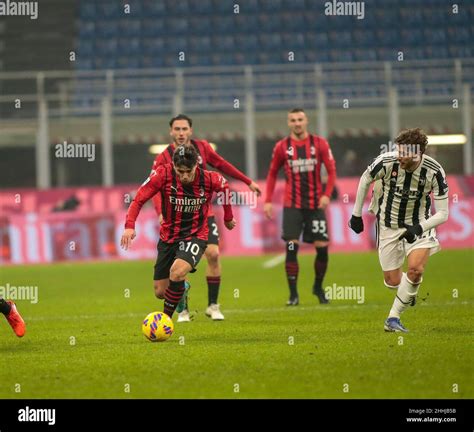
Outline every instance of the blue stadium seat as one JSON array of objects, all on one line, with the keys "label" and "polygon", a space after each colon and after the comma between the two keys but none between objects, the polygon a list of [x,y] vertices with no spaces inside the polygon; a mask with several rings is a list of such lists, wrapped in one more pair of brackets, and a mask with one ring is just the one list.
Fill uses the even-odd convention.
[{"label": "blue stadium seat", "polygon": [[217,53],[212,55],[212,64],[216,66],[227,66],[232,65],[233,59],[233,54],[228,52],[224,52],[220,53]]},{"label": "blue stadium seat", "polygon": [[178,53],[178,52],[187,50],[188,46],[188,42],[187,38],[183,35],[184,36],[174,36],[166,37],[165,40],[165,46],[168,51],[174,52]]},{"label": "blue stadium seat", "polygon": [[256,50],[258,46],[258,39],[256,35],[252,34],[240,34],[235,37],[235,44],[238,49],[247,50]]},{"label": "blue stadium seat", "polygon": [[125,55],[125,54],[129,55],[136,54],[139,52],[140,48],[140,39],[138,38],[119,38],[117,48],[119,56],[120,55]]},{"label": "blue stadium seat", "polygon": [[191,17],[189,20],[189,29],[192,34],[207,34],[212,32],[211,20],[210,17],[204,16],[201,16],[197,17]]},{"label": "blue stadium seat", "polygon": [[285,10],[292,11],[304,11],[306,8],[305,0],[282,0],[283,6],[281,7]]},{"label": "blue stadium seat", "polygon": [[305,38],[303,33],[285,33],[282,35],[282,39],[283,45],[284,47],[289,50],[300,49],[304,48],[305,44]]},{"label": "blue stadium seat", "polygon": [[201,0],[197,1],[195,0],[190,2],[189,7],[191,13],[196,14],[212,14],[213,12],[213,5],[212,0]]},{"label": "blue stadium seat", "polygon": [[165,47],[165,45],[164,38],[145,38],[143,39],[142,40],[142,48],[143,52],[147,55],[153,55],[158,56],[164,51]]},{"label": "blue stadium seat", "polygon": [[281,20],[279,15],[265,14],[258,14],[258,29],[262,32],[274,32],[279,31],[282,25]]},{"label": "blue stadium seat", "polygon": [[401,35],[400,33],[402,43],[404,44],[413,45],[417,45],[421,43],[423,43],[424,39],[423,38],[423,32],[419,29],[415,28],[413,29],[405,29],[401,30]]},{"label": "blue stadium seat", "polygon": [[192,37],[190,40],[190,49],[194,53],[208,53],[211,49],[212,45],[211,44],[211,37],[207,36],[201,36],[199,37]]},{"label": "blue stadium seat", "polygon": [[123,7],[120,2],[112,1],[102,0],[97,3],[97,16],[102,18],[111,19],[118,18],[124,15],[124,11]]},{"label": "blue stadium seat", "polygon": [[80,21],[79,26],[78,24],[79,30],[79,39],[85,39],[94,38],[95,36],[95,30],[96,26],[94,21]]},{"label": "blue stadium seat", "polygon": [[218,34],[227,34],[234,31],[234,24],[233,17],[231,16],[212,16],[212,27],[215,33]]},{"label": "blue stadium seat", "polygon": [[83,2],[80,6],[80,10],[79,15],[80,19],[85,21],[92,20],[96,19],[97,15],[96,3],[87,2]]},{"label": "blue stadium seat", "polygon": [[118,36],[119,34],[118,22],[114,20],[98,20],[96,26],[96,33],[97,37],[102,38],[114,38]]},{"label": "blue stadium seat", "polygon": [[241,32],[245,33],[254,32],[259,32],[260,30],[258,19],[258,15],[244,15],[240,14],[234,16],[233,29],[236,32]]},{"label": "blue stadium seat", "polygon": [[184,35],[184,37],[187,31],[189,26],[188,23],[188,19],[184,17],[174,17],[176,18],[171,18],[167,20],[166,21],[166,28],[167,34]]},{"label": "blue stadium seat", "polygon": [[257,13],[259,10],[259,0],[245,0],[245,2],[242,2],[238,3],[240,6],[240,13]]},{"label": "blue stadium seat", "polygon": [[148,17],[165,17],[167,12],[166,8],[166,4],[164,1],[148,0],[143,0],[143,6],[142,10],[143,16]]},{"label": "blue stadium seat", "polygon": [[369,49],[356,49],[354,52],[354,59],[357,61],[376,61],[377,59],[377,54],[374,49],[367,48]]},{"label": "blue stadium seat", "polygon": [[114,38],[115,39],[97,39],[96,42],[96,53],[104,56],[108,56],[112,57],[116,55],[117,52],[119,52],[118,44],[118,40]]},{"label": "blue stadium seat", "polygon": [[281,11],[283,7],[283,1],[281,0],[260,0],[259,5],[259,9],[260,11],[269,12],[275,13]]},{"label": "blue stadium seat", "polygon": [[[444,43],[447,39],[444,29],[439,28],[437,29],[426,29],[424,30],[424,34],[423,36],[425,41],[433,43]],[[421,41],[421,36],[420,39]]]},{"label": "blue stadium seat", "polygon": [[233,0],[213,0],[213,13],[225,14],[229,14],[234,12],[234,5],[239,2],[237,2]]},{"label": "blue stadium seat", "polygon": [[95,44],[93,40],[91,39],[83,39],[79,41],[78,52],[79,56],[82,57],[92,56],[94,54],[95,50]]},{"label": "blue stadium seat", "polygon": [[265,34],[266,33],[259,35],[259,45],[261,49],[266,50],[272,50],[276,49],[280,47],[282,42],[282,38],[280,33],[275,33]]},{"label": "blue stadium seat", "polygon": [[303,13],[295,12],[290,13],[286,13],[282,14],[281,23],[282,21],[281,27],[282,25],[281,31],[300,31],[304,29],[305,23],[304,17]]},{"label": "blue stadium seat", "polygon": [[140,37],[141,33],[141,20],[132,18],[124,18],[119,21],[119,32],[120,36],[135,37]]},{"label": "blue stadium seat", "polygon": [[212,39],[212,46],[211,51],[229,51],[235,49],[236,43],[235,45],[235,40],[233,35],[225,35],[223,36],[213,36]]},{"label": "blue stadium seat", "polygon": [[[190,13],[190,8],[187,0],[166,0],[165,3],[166,3],[166,7],[167,15],[178,16],[184,16]],[[159,0],[162,1],[164,0]]]},{"label": "blue stadium seat", "polygon": [[354,45],[354,46],[358,47],[365,46],[370,46],[376,42],[373,31],[369,29],[363,30],[365,29],[358,29],[353,32],[352,38]]}]

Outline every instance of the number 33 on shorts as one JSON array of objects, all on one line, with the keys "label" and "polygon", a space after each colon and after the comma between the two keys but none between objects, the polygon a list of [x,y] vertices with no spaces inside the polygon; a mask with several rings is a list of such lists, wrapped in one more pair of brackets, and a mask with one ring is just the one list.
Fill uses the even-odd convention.
[{"label": "number 33 on shorts", "polygon": [[327,237],[327,228],[326,221],[324,220],[313,220],[312,223],[312,232],[315,234],[319,234],[325,236],[323,237]]}]

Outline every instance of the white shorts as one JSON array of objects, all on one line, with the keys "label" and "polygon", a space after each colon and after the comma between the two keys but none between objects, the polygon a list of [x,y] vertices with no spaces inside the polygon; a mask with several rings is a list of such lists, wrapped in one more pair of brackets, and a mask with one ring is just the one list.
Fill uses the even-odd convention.
[{"label": "white shorts", "polygon": [[383,271],[388,271],[401,268],[405,259],[413,250],[425,248],[430,249],[430,255],[432,255],[441,249],[440,244],[436,236],[436,231],[434,228],[427,231],[413,243],[409,243],[404,239],[399,241],[399,237],[406,231],[404,228],[388,228],[376,222],[377,244],[380,263]]}]

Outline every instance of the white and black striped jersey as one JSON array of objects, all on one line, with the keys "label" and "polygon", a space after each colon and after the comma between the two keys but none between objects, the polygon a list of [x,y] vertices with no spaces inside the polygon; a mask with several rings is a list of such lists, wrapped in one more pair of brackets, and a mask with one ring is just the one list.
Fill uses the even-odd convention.
[{"label": "white and black striped jersey", "polygon": [[431,192],[435,200],[443,200],[448,199],[448,187],[445,173],[441,165],[431,157],[423,154],[421,162],[415,171],[410,172],[401,168],[397,158],[397,152],[389,152],[378,156],[367,169],[366,173],[374,180],[381,180],[381,188],[376,188],[372,199],[371,208],[375,208],[377,217],[380,223],[387,227],[396,228],[403,228],[404,224],[415,225],[431,217]]}]

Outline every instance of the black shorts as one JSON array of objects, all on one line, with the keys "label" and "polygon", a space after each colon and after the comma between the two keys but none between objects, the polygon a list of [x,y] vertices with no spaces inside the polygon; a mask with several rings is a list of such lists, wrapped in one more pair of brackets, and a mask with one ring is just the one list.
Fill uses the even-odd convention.
[{"label": "black shorts", "polygon": [[209,217],[208,218],[208,227],[209,231],[208,238],[208,242],[206,243],[210,244],[219,245],[219,233],[218,226],[215,219],[215,216],[211,216]]},{"label": "black shorts", "polygon": [[200,239],[194,238],[187,241],[178,241],[174,243],[166,243],[160,240],[157,246],[158,256],[154,268],[154,280],[169,279],[169,273],[175,259],[179,258],[189,263],[192,267],[191,273],[196,271],[196,267],[200,260],[207,246],[207,242]]},{"label": "black shorts", "polygon": [[282,239],[286,241],[295,240],[299,240],[302,232],[303,234],[303,242],[308,243],[312,243],[315,241],[329,241],[328,229],[325,212],[321,209],[307,209],[287,208],[285,207],[283,211],[283,230]]}]

